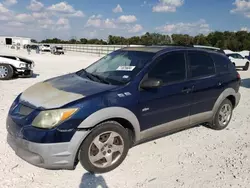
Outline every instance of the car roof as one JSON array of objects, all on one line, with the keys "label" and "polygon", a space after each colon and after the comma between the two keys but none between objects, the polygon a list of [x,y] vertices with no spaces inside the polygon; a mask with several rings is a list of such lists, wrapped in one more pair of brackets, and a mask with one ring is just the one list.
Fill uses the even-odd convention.
[{"label": "car roof", "polygon": [[218,54],[216,53],[222,54],[219,52],[215,51],[208,49],[210,48],[205,49],[200,46],[201,47],[195,46],[197,47],[189,46],[175,46],[170,45],[168,46],[154,46],[136,47],[126,47],[119,50],[126,51],[133,51],[148,52],[155,53],[164,52],[168,52],[178,50],[189,50],[203,52],[214,53]]},{"label": "car roof", "polygon": [[10,54],[6,53],[2,54],[4,53],[0,53],[0,56],[6,56],[15,57],[23,59],[29,60],[31,59],[28,59],[25,57],[18,55]]},{"label": "car roof", "polygon": [[200,45],[193,45],[193,47],[198,48],[204,48],[209,49],[222,50],[219,48],[210,46]]},{"label": "car roof", "polygon": [[235,52],[233,53],[228,53],[225,55],[234,55],[235,54],[240,55],[240,54]]},{"label": "car roof", "polygon": [[[157,53],[163,51],[168,52],[166,51],[171,51],[181,49],[187,49],[187,47],[181,46],[147,46],[143,47],[126,47],[121,49],[121,50],[126,51],[137,51],[146,52]],[[191,47],[190,49],[192,49]]]}]

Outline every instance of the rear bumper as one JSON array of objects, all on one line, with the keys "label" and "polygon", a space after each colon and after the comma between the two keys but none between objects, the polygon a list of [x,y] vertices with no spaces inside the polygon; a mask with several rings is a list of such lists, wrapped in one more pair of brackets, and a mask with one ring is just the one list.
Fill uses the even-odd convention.
[{"label": "rear bumper", "polygon": [[64,143],[60,143],[44,144],[31,142],[14,136],[8,133],[7,140],[8,143],[15,152],[17,156],[18,156],[27,162],[33,165],[43,168],[52,170],[65,169],[70,170],[74,170],[76,165],[76,157],[79,148],[82,142],[88,134],[90,132],[84,131],[77,131],[73,137],[70,142]]}]

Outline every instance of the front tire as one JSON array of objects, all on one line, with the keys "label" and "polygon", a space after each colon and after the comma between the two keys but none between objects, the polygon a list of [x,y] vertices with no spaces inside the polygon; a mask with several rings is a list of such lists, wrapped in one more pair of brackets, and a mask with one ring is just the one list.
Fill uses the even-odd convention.
[{"label": "front tire", "polygon": [[245,66],[243,68],[244,71],[247,71],[249,68],[249,62],[247,62]]},{"label": "front tire", "polygon": [[113,121],[108,121],[103,123],[102,123],[93,129],[91,132],[83,142],[80,148],[79,153],[79,160],[82,166],[88,171],[92,173],[105,173],[111,171],[119,166],[123,161],[127,155],[129,148],[130,143],[128,131],[117,122]]},{"label": "front tire", "polygon": [[0,80],[8,80],[12,78],[13,78],[14,74],[14,70],[13,70],[12,66],[5,64],[0,64]]},{"label": "front tire", "polygon": [[230,122],[232,117],[233,110],[233,106],[230,100],[226,99],[225,99],[220,106],[217,111],[214,117],[213,122],[210,126],[212,129],[217,130],[222,130],[226,128]]}]

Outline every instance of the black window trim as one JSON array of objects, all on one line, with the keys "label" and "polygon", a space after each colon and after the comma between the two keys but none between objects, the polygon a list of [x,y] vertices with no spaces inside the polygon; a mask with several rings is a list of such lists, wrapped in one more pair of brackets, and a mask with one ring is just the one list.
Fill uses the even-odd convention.
[{"label": "black window trim", "polygon": [[163,53],[157,57],[152,61],[152,65],[147,71],[140,82],[139,87],[140,88],[141,88],[140,86],[143,81],[148,78],[148,73],[155,67],[158,62],[156,62],[160,60],[159,59],[168,55],[170,55],[178,53],[183,53],[184,57],[185,65],[185,79],[181,81],[177,81],[165,83],[163,83],[162,87],[170,86],[170,85],[182,83],[188,80],[188,66],[186,56],[186,50],[179,50],[177,51],[178,50],[174,51]]},{"label": "black window trim", "polygon": [[[203,79],[214,77],[217,75],[216,70],[216,68],[215,63],[211,57],[208,52],[189,50],[186,53],[186,61],[188,65],[188,79],[189,81]],[[215,74],[207,75],[203,76],[195,77],[192,78],[191,76],[190,63],[188,55],[192,53],[199,53],[204,55],[211,59],[211,60],[213,63],[215,72],[213,73]]]}]

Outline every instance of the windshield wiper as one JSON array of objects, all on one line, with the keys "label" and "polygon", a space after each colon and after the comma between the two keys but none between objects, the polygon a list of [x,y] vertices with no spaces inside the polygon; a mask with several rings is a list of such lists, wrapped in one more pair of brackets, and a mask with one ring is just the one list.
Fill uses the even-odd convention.
[{"label": "windshield wiper", "polygon": [[96,78],[100,81],[107,84],[112,84],[109,82],[104,78],[98,75],[89,73],[90,75]]},{"label": "windshield wiper", "polygon": [[94,80],[92,76],[90,76],[90,74],[84,69],[81,70],[76,73],[80,76],[81,76],[82,72],[86,75],[86,77],[90,79],[90,80]]}]

